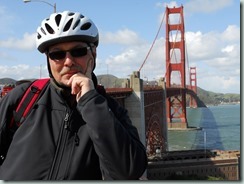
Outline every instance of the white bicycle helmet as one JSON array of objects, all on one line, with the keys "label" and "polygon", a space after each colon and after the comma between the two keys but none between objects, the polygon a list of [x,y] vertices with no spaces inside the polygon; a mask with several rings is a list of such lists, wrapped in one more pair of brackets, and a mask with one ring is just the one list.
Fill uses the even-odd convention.
[{"label": "white bicycle helmet", "polygon": [[87,17],[86,17],[79,13],[76,13],[68,11],[63,11],[65,12],[58,13],[54,13],[50,15],[50,18],[43,20],[40,27],[38,27],[37,32],[36,42],[37,48],[41,53],[44,53],[47,49],[50,46],[58,43],[72,41],[81,41],[94,44],[97,46],[99,41],[99,37],[98,30],[94,23]]}]

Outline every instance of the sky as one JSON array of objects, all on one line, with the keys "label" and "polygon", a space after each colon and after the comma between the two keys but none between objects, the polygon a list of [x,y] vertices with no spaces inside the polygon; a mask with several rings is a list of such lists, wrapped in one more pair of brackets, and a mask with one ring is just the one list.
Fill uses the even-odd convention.
[{"label": "sky", "polygon": [[[0,78],[12,78],[16,80],[48,77],[46,58],[44,54],[39,53],[36,48],[35,41],[37,27],[41,25],[41,21],[49,16],[55,9],[51,6],[56,3],[57,12],[68,10],[81,13],[86,16],[92,19],[99,29],[99,35],[100,39],[98,49],[97,61],[95,72],[97,75],[104,74],[110,74],[120,78],[128,78],[134,71],[138,71],[145,60],[140,74],[142,79],[152,81],[165,76],[166,69],[165,48],[165,39],[166,35],[165,24],[165,6],[170,8],[183,6],[185,32],[186,62],[187,84],[189,84],[189,67],[196,67],[197,86],[205,90],[220,93],[240,93],[240,1],[236,0],[192,0],[172,1],[166,0],[162,1],[158,0],[125,0],[121,1],[107,0],[72,0],[64,1],[46,0],[49,4],[36,0],[25,4],[22,0],[0,0]],[[180,77],[179,73],[175,72],[172,76],[176,84]],[[171,16],[170,22],[178,22],[179,17]],[[175,31],[170,39],[174,39],[177,34]],[[151,47],[152,47],[150,54],[146,57]],[[160,22],[164,22],[161,27]]]}]

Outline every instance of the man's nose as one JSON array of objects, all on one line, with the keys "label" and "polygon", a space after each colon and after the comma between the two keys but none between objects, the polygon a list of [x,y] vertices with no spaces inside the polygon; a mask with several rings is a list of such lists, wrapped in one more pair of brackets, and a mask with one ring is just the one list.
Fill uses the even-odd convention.
[{"label": "man's nose", "polygon": [[65,61],[65,65],[70,66],[72,66],[75,62],[75,58],[68,52],[66,52],[66,55],[64,59]]}]

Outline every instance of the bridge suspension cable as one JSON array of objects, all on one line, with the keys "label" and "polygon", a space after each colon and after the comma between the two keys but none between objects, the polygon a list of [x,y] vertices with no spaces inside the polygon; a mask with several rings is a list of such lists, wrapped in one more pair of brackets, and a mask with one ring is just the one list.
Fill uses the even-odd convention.
[{"label": "bridge suspension cable", "polygon": [[140,72],[146,61],[149,55],[150,54],[153,47],[157,39],[163,23],[164,22],[165,14],[164,12],[164,15],[162,19],[158,30],[156,35],[150,48],[141,66],[139,69],[139,73]]}]

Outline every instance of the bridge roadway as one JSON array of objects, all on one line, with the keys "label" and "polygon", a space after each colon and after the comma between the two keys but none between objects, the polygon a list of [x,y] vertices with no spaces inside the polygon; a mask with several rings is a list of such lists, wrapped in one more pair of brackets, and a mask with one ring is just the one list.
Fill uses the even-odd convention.
[{"label": "bridge roadway", "polygon": [[[167,98],[170,97],[178,96],[180,94],[185,93],[191,96],[195,99],[197,103],[197,107],[206,107],[206,105],[202,102],[194,91],[188,88],[172,87],[168,88],[166,88],[166,96]],[[123,99],[131,95],[132,91],[133,91],[132,88],[106,88],[106,92],[116,99]],[[144,92],[163,90],[163,88],[159,86],[143,86]]]}]

